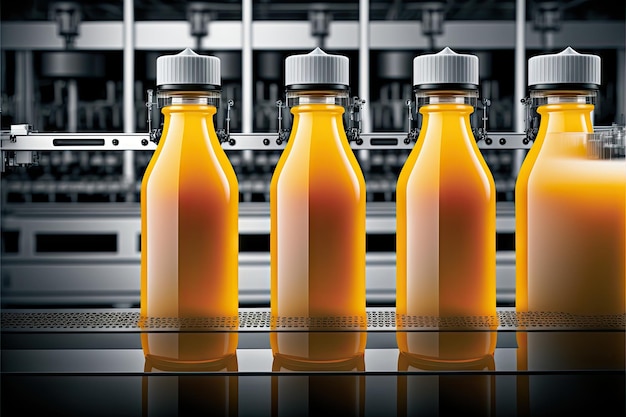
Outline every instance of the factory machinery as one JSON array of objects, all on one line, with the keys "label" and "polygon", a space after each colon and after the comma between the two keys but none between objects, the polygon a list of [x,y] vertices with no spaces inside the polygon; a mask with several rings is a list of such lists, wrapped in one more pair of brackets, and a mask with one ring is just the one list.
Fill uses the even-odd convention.
[{"label": "factory machinery", "polygon": [[[0,31],[0,189],[1,415],[17,415],[236,415],[240,416],[309,415],[376,416],[445,415],[530,416],[541,415],[626,415],[625,315],[584,316],[557,312],[517,312],[515,302],[515,181],[521,165],[536,136],[539,118],[527,97],[526,67],[530,56],[571,48],[602,57],[602,80],[593,115],[594,129],[603,132],[602,150],[624,158],[626,98],[626,11],[624,1],[568,0],[353,0],[319,3],[294,0],[223,0],[216,2],[141,0],[3,1]],[[289,139],[292,120],[284,99],[284,61],[290,54],[311,52],[315,47],[350,58],[350,101],[344,114],[344,128],[366,179],[366,273],[367,325],[364,355],[348,363],[291,364],[272,354],[271,341],[276,332],[304,338],[320,333],[332,348],[355,329],[330,324],[329,332],[312,331],[298,320],[288,321],[288,329],[274,327],[270,311],[269,186],[274,168]],[[157,56],[177,53],[187,48],[221,58],[222,100],[214,120],[222,146],[237,173],[240,193],[239,328],[217,332],[203,320],[180,321],[169,317],[140,321],[140,184],[159,137],[160,113],[154,93]],[[477,144],[494,176],[496,188],[497,323],[482,316],[462,320],[413,316],[409,330],[396,327],[395,290],[396,239],[395,190],[398,175],[417,140],[421,124],[412,90],[413,57],[447,48],[479,56],[479,98],[471,122]],[[145,340],[180,340],[169,345],[175,352],[197,336],[213,341],[237,339],[237,353],[226,361],[161,368],[145,357]],[[452,346],[472,350],[488,333],[492,353],[477,361],[434,361],[400,353],[398,337],[418,337],[429,348]]]},{"label": "factory machinery", "polygon": [[[3,182],[4,210],[2,220],[3,253],[2,272],[3,303],[11,305],[56,304],[137,305],[139,301],[140,217],[138,198],[140,181],[125,181],[124,176],[109,170],[110,181],[59,181],[52,176],[50,180]],[[273,134],[238,134],[223,130],[219,132],[223,148],[227,151],[240,179],[240,300],[243,305],[267,305],[269,301],[269,184],[272,170],[262,173],[247,171],[244,152],[252,152],[257,159],[268,158],[261,166],[274,166],[288,139],[288,128]],[[349,111],[347,134],[354,153],[380,152],[387,172],[374,170],[371,163],[367,172],[367,298],[370,305],[392,305],[395,298],[395,214],[392,191],[379,184],[384,180],[391,182],[396,180],[401,163],[388,164],[384,152],[409,152],[419,134],[416,128],[404,133],[362,133],[357,121],[360,105],[356,97]],[[156,145],[157,128],[144,134],[78,133],[33,133],[27,125],[14,125],[9,132],[3,132],[1,146],[5,169],[35,167],[43,161],[51,174],[50,160],[81,152],[91,158],[90,168],[95,157],[118,159],[124,150],[141,153],[147,162]],[[497,291],[499,305],[512,305],[515,293],[514,202],[505,200],[497,203]],[[531,148],[534,130],[530,125],[525,133],[488,132],[484,126],[474,130],[481,151],[511,152]],[[614,143],[624,143],[625,128],[615,125],[606,132]],[[36,203],[37,199],[48,202],[70,201],[74,204]],[[31,201],[15,202],[16,198],[31,195]],[[381,199],[378,194],[392,194]]]},{"label": "factory machinery", "polygon": [[[447,46],[479,55],[482,98],[471,119],[476,140],[493,174],[497,192],[497,299],[500,306],[512,306],[515,294],[514,201],[515,176],[526,152],[532,145],[539,118],[526,100],[524,72],[528,55],[579,44],[602,52],[604,75],[594,118],[596,125],[623,143],[623,121],[617,115],[624,114],[624,20],[586,22],[566,19],[576,8],[555,7],[553,2],[532,2],[533,22],[525,21],[526,1],[507,2],[485,2],[509,21],[477,20],[458,2],[351,2],[316,4],[253,1],[213,3],[190,2],[177,10],[152,10],[143,2],[123,2],[124,9],[106,16],[112,8],[93,10],[88,3],[51,2],[42,20],[32,21],[17,12],[2,27],[3,64],[1,157],[2,179],[2,300],[3,306],[101,306],[134,307],[139,304],[140,234],[139,194],[142,175],[158,142],[159,112],[153,92],[156,56],[177,52],[187,46],[222,59],[223,99],[215,120],[218,134],[238,176],[240,192],[240,299],[243,306],[269,306],[269,186],[272,172],[288,139],[291,119],[283,98],[282,73],[286,55],[319,47],[350,56],[354,97],[345,114],[346,134],[364,172],[367,189],[367,304],[392,306],[395,299],[395,185],[400,171],[419,133],[420,122],[411,89],[412,57]],[[593,32],[596,37],[582,40],[581,35]]]}]

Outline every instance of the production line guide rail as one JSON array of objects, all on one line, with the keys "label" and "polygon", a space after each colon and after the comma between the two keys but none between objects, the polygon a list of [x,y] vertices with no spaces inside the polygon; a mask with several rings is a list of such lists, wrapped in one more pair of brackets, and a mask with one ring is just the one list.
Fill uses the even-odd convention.
[{"label": "production line guide rail", "polygon": [[[246,416],[301,415],[316,413],[370,416],[423,415],[486,415],[490,416],[561,415],[574,412],[578,415],[623,415],[626,410],[626,382],[624,349],[626,316],[591,317],[552,313],[519,314],[512,308],[498,308],[496,325],[479,317],[464,318],[476,326],[459,331],[497,332],[495,355],[475,364],[459,363],[444,364],[417,362],[399,353],[396,342],[395,308],[368,308],[367,343],[364,356],[342,367],[290,367],[273,357],[269,342],[271,331],[300,332],[308,330],[297,325],[274,329],[268,308],[240,308],[238,327],[239,341],[236,356],[210,367],[184,370],[161,370],[146,361],[141,348],[141,335],[145,333],[200,332],[213,331],[201,321],[181,325],[178,320],[156,320],[146,327],[139,326],[139,309],[2,309],[2,349],[3,415],[30,415],[52,411],[66,415],[153,415],[193,413]],[[443,333],[457,331],[464,320],[443,323],[435,317],[415,317],[409,332]],[[526,350],[519,351],[522,340],[527,340]],[[353,331],[333,327],[332,331]]]},{"label": "production line guide rail", "polygon": [[[0,137],[0,148],[3,152],[68,150],[77,151],[94,151],[155,150],[157,145],[148,133],[41,133],[32,131],[29,125],[13,125],[10,131],[3,131]],[[273,133],[230,133],[227,140],[221,142],[224,150],[280,150],[285,148],[287,141],[282,140]],[[407,133],[395,132],[378,132],[376,133],[359,133],[359,140],[351,140],[350,144],[353,150],[363,149],[367,150],[378,149],[411,149],[414,145],[414,141],[409,139]],[[482,149],[529,149],[533,143],[524,133],[502,132],[494,132],[485,138],[477,141],[478,147]]]}]

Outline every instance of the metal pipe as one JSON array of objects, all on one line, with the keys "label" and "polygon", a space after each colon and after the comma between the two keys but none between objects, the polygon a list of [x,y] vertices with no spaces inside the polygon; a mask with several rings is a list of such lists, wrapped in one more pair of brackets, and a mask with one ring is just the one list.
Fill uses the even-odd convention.
[{"label": "metal pipe", "polygon": [[[123,18],[124,35],[123,58],[123,99],[124,133],[134,133],[136,124],[135,121],[134,96],[134,65],[135,43],[134,0],[124,0],[123,5],[124,9]],[[129,191],[126,196],[126,201],[134,201],[134,194],[131,190],[135,183],[134,156],[134,151],[128,150],[124,151],[123,164],[123,175],[124,181],[129,187]]]},{"label": "metal pipe", "polygon": [[626,51],[623,49],[617,51],[617,74],[616,85],[617,105],[615,117],[615,122],[621,125],[626,124]]},{"label": "metal pipe", "polygon": [[134,90],[134,55],[135,51],[134,47],[135,42],[134,21],[134,0],[124,0],[124,11],[123,18],[124,34],[123,57],[123,101],[124,123],[124,133],[133,133],[135,129]]},{"label": "metal pipe", "polygon": [[[369,80],[370,82],[369,63],[369,24],[369,0],[359,0],[359,96],[364,102],[365,108],[369,107],[370,99]],[[370,133],[372,116],[370,111],[366,111],[366,117],[362,117],[362,131],[365,133]]]},{"label": "metal pipe", "polygon": [[[360,0],[359,3],[359,95],[363,102],[365,117],[361,117],[361,126],[363,134],[372,132],[372,125],[371,121],[373,116],[369,109],[370,99],[370,94],[369,83],[370,79],[369,62],[370,55],[369,48],[369,28],[370,24],[369,19],[369,0]],[[370,154],[368,150],[358,150],[358,156],[360,161],[363,166],[368,166]]]},{"label": "metal pipe", "polygon": [[625,24],[624,43],[624,47],[617,50],[617,79],[616,83],[617,97],[617,109],[615,117],[617,124],[626,125],[626,26]]},{"label": "metal pipe", "polygon": [[78,93],[77,82],[74,78],[67,81],[67,124],[68,132],[74,133],[78,131]]},{"label": "metal pipe", "polygon": [[516,0],[516,17],[515,26],[516,30],[515,39],[515,81],[514,106],[515,112],[514,127],[514,131],[519,132],[524,132],[524,121],[525,115],[523,106],[520,101],[526,97],[526,73],[525,40],[526,16],[526,9],[525,0]]},{"label": "metal pipe", "polygon": [[242,101],[241,105],[242,113],[242,133],[252,133],[253,101],[253,88],[252,35],[252,0],[243,0],[242,5]]},{"label": "metal pipe", "polygon": [[33,100],[34,94],[34,79],[33,56],[33,52],[29,50],[15,51],[15,96],[16,100],[15,115],[15,120],[19,123],[34,123],[34,104]]},{"label": "metal pipe", "polygon": [[[516,17],[515,26],[516,30],[515,39],[515,80],[514,103],[514,132],[524,132],[525,109],[521,102],[526,97],[526,69],[525,44],[526,12],[526,4],[525,0],[516,0]],[[525,156],[525,150],[519,149],[515,151],[512,172],[516,178]]]}]

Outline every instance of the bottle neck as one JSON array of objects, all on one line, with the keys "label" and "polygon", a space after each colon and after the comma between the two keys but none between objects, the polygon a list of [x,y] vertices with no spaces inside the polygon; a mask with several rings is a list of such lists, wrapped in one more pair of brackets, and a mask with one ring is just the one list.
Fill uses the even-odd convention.
[{"label": "bottle neck", "polygon": [[157,96],[157,100],[159,108],[162,108],[170,106],[185,106],[189,105],[202,106],[209,106],[218,108],[221,100],[221,93],[218,89],[213,91],[158,91]]},{"label": "bottle neck", "polygon": [[549,132],[589,132],[593,131],[592,115],[596,98],[596,92],[588,90],[546,90],[544,91],[531,91],[531,106],[538,115],[539,119],[539,126],[538,137],[544,135]]},{"label": "bottle neck", "polygon": [[220,91],[166,91],[158,93],[157,97],[159,107],[163,116],[160,122],[162,133],[160,137],[161,141],[175,144],[180,143],[185,139],[194,142],[205,139],[207,134],[212,147],[220,146],[216,133],[213,120],[218,108],[220,97]]},{"label": "bottle neck", "polygon": [[[467,138],[472,137],[472,130],[470,120],[470,114],[474,112],[478,97],[478,92],[475,90],[435,90],[431,91],[416,91],[416,99],[418,111],[418,121],[417,125],[420,130],[420,137],[427,138],[428,132],[445,131],[452,136],[460,138]],[[434,125],[441,126],[440,128],[435,128]],[[458,132],[452,135],[452,131]],[[435,134],[436,138],[440,135]]]},{"label": "bottle neck", "polygon": [[305,91],[287,91],[286,96],[288,108],[293,108],[297,106],[314,104],[333,105],[341,106],[346,110],[349,103],[349,94],[348,90],[309,90]]},{"label": "bottle neck", "polygon": [[423,106],[448,104],[459,105],[466,105],[475,108],[477,103],[478,95],[478,90],[416,90],[416,99],[418,111]]},{"label": "bottle neck", "polygon": [[532,107],[537,108],[544,105],[559,104],[588,104],[595,105],[597,94],[597,92],[593,90],[532,90],[530,94],[531,102]]}]

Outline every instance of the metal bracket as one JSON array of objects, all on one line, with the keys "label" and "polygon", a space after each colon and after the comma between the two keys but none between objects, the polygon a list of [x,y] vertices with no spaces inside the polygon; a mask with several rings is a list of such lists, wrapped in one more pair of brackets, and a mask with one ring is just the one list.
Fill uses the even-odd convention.
[{"label": "metal bracket", "polygon": [[152,118],[153,106],[158,107],[158,103],[154,102],[153,90],[148,88],[147,93],[147,100],[145,104],[147,109],[147,121],[149,137],[150,141],[158,145],[162,132],[160,125],[159,127],[152,129]]},{"label": "metal bracket", "polygon": [[227,103],[227,108],[225,121],[226,121],[226,129],[218,129],[216,132],[219,139],[220,143],[228,142],[231,146],[235,146],[235,141],[230,135],[230,113],[231,109],[234,105],[234,101],[230,98]]},{"label": "metal bracket", "polygon": [[482,121],[482,127],[474,128],[474,134],[477,142],[484,141],[492,141],[488,136],[487,130],[488,114],[488,110],[491,104],[490,100],[486,98],[482,98],[483,110],[483,114],[481,119]]},{"label": "metal bracket", "polygon": [[410,98],[404,103],[407,108],[407,135],[405,139],[404,138],[404,143],[408,145],[413,142],[416,142],[419,135],[419,130],[416,126],[414,129],[413,124],[414,119],[413,116],[413,102]]},{"label": "metal bracket", "polygon": [[538,132],[538,118],[534,116],[534,113],[532,105],[532,100],[529,96],[521,100],[521,102],[525,108],[525,121],[524,119],[525,127],[524,132],[526,136],[524,140],[524,146],[535,140]]},{"label": "metal bracket", "polygon": [[348,106],[349,116],[349,120],[348,127],[346,130],[346,134],[349,142],[354,142],[358,145],[363,144],[363,139],[361,138],[362,130],[361,108],[366,101],[355,96],[352,100],[352,103]]},{"label": "metal bracket", "polygon": [[282,127],[282,120],[283,122],[282,114],[282,110],[284,106],[282,100],[277,100],[275,103],[278,109],[278,113],[277,117],[278,121],[278,133],[277,131],[278,136],[276,140],[276,144],[280,146],[289,139],[290,130]]}]

